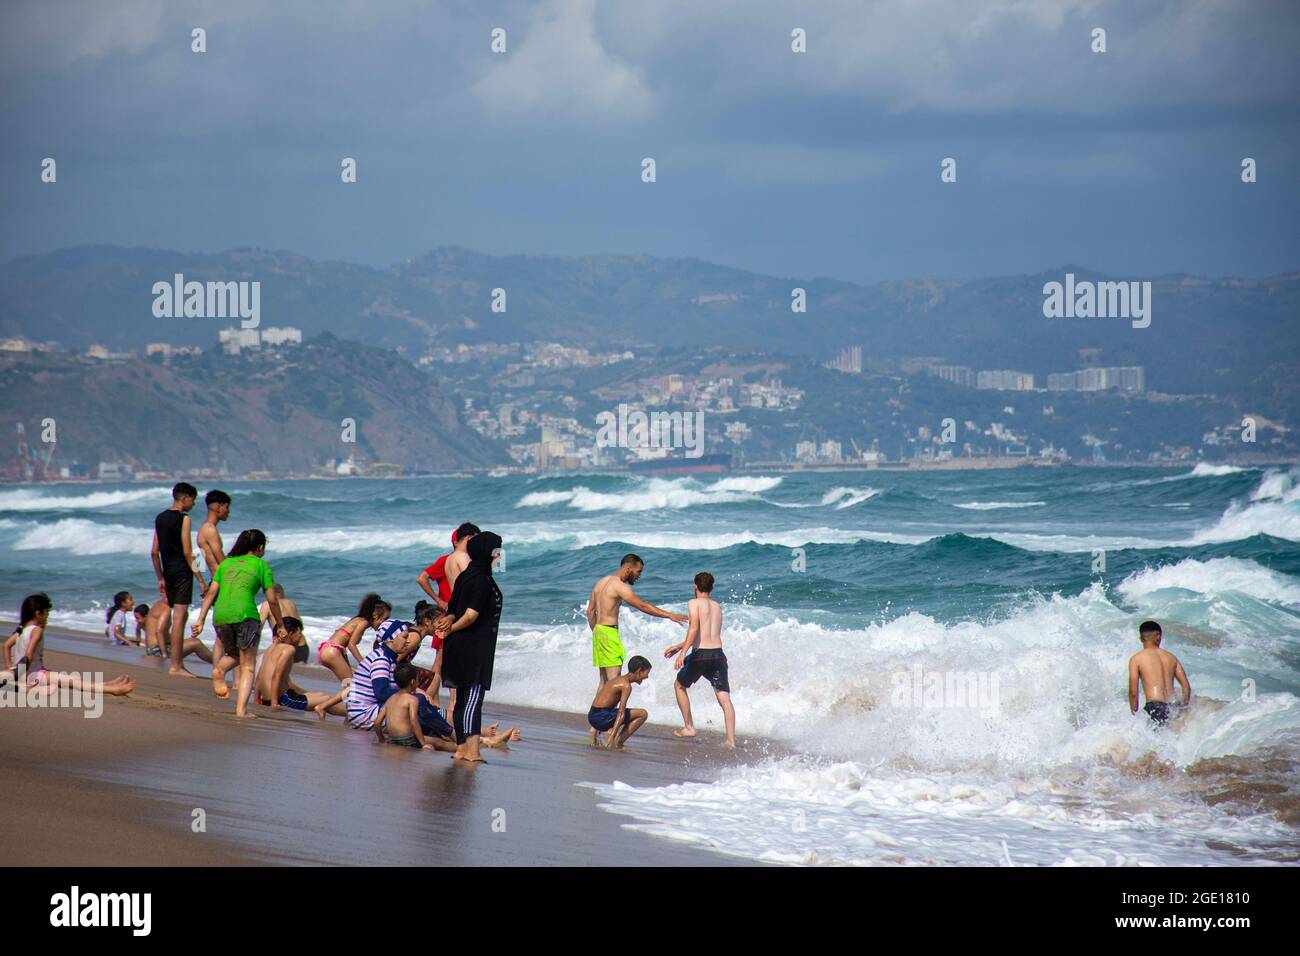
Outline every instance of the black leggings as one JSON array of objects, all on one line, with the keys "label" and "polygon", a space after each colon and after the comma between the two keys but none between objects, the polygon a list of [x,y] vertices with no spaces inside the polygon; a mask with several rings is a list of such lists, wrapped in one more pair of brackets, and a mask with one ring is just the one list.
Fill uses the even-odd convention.
[{"label": "black leggings", "polygon": [[482,707],[484,692],[480,683],[466,687],[462,686],[457,688],[457,699],[453,714],[457,744],[464,744],[469,736],[479,736],[481,732]]}]

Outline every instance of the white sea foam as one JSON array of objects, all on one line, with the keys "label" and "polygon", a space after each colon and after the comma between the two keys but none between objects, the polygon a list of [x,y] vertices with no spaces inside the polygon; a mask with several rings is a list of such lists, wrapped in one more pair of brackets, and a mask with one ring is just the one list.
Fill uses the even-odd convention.
[{"label": "white sea foam", "polygon": [[1129,602],[1136,602],[1158,591],[1172,589],[1191,591],[1201,595],[1218,597],[1230,592],[1248,595],[1258,600],[1300,606],[1300,583],[1295,578],[1272,570],[1249,560],[1230,558],[1221,558],[1204,561],[1187,558],[1175,564],[1146,569],[1129,575],[1118,587],[1120,594]]},{"label": "white sea foam", "polygon": [[847,487],[841,486],[830,490],[822,496],[820,504],[824,506],[834,505],[838,510],[854,506],[872,498],[881,493],[880,489],[870,487],[862,488]]},{"label": "white sea foam", "polygon": [[1239,540],[1259,534],[1265,534],[1294,541],[1300,541],[1300,484],[1296,484],[1295,473],[1268,472],[1249,497],[1249,503],[1232,502],[1215,525],[1194,535],[1190,544],[1195,545]]},{"label": "white sea foam", "polygon": [[130,527],[118,524],[105,524],[82,518],[64,518],[51,523],[25,525],[12,546],[17,551],[45,550],[65,552],[81,556],[92,556],[114,554],[149,554],[152,541],[152,527]]},{"label": "white sea foam", "polygon": [[530,492],[518,501],[518,507],[546,507],[563,504],[573,509],[588,512],[604,511],[633,512],[656,510],[676,510],[695,507],[758,500],[761,493],[775,489],[783,482],[781,477],[759,476],[739,476],[724,478],[704,486],[693,478],[674,479],[652,478],[618,491],[596,491],[582,484],[570,489]]},{"label": "white sea foam", "polygon": [[1240,467],[1224,464],[1217,465],[1201,462],[1196,464],[1191,473],[1183,477],[1220,477],[1244,472],[1246,469]]},{"label": "white sea foam", "polygon": [[954,507],[970,510],[982,511],[986,510],[1021,509],[1045,506],[1046,502],[1040,501],[1012,502],[1004,501],[982,502],[971,502],[955,504]]},{"label": "white sea foam", "polygon": [[170,489],[158,487],[115,491],[93,491],[82,495],[48,494],[32,489],[19,489],[0,492],[0,512],[19,512],[102,509],[139,502],[156,502],[160,511],[170,502]]}]

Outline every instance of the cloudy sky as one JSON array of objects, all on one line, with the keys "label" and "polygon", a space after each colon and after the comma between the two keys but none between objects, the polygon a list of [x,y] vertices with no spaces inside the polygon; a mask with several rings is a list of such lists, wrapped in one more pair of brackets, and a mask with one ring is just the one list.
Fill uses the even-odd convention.
[{"label": "cloudy sky", "polygon": [[[781,276],[830,276],[859,281],[911,277],[1021,274],[1075,263],[1134,278],[1169,272],[1255,276],[1299,269],[1300,2],[1024,0],[604,0],[254,0],[7,0],[0,9],[0,259],[92,242],[209,251],[248,245],[383,266],[449,243],[491,253],[686,255]],[[1258,183],[1240,182],[1242,157],[1258,160]],[[39,182],[44,157],[57,159],[57,185]],[[358,160],[358,183],[340,182],[342,158]],[[957,159],[957,183],[939,181],[944,157]],[[207,53],[190,51],[194,27],[207,29]],[[1106,28],[1106,54],[1090,51],[1094,27]],[[640,181],[644,157],[656,159],[658,182]],[[491,52],[491,30],[506,30],[507,53]],[[790,51],[795,27],[807,32],[807,53]]]}]

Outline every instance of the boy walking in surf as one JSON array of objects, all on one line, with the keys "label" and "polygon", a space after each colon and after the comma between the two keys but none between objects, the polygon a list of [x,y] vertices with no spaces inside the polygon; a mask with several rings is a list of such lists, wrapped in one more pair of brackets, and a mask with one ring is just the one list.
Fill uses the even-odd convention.
[{"label": "boy walking in surf", "polygon": [[1161,648],[1162,630],[1157,622],[1149,620],[1139,625],[1139,637],[1144,649],[1131,657],[1129,663],[1129,701],[1132,714],[1138,711],[1139,687],[1146,692],[1147,703],[1143,709],[1156,725],[1164,725],[1171,717],[1175,681],[1183,687],[1182,706],[1188,706],[1191,696],[1190,683],[1178,658]]},{"label": "boy walking in surf", "polygon": [[684,724],[683,729],[672,731],[677,737],[693,737],[697,734],[693,725],[688,689],[702,676],[710,682],[724,715],[726,736],[723,746],[735,748],[735,713],[730,699],[727,660],[721,645],[722,608],[711,597],[715,579],[709,572],[700,572],[694,577],[695,596],[688,604],[689,622],[685,641],[665,649],[664,656],[678,655],[674,665],[678,672],[673,686]]}]

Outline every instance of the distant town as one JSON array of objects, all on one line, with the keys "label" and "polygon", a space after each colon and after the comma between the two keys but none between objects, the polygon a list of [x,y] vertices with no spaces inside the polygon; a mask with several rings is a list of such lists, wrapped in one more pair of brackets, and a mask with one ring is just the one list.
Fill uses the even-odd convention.
[{"label": "distant town", "polygon": [[[1206,460],[1287,458],[1295,455],[1294,439],[1282,425],[1257,418],[1255,435],[1243,436],[1242,416],[1214,398],[1149,393],[1144,367],[1081,367],[1048,373],[1043,389],[1032,372],[1010,369],[978,369],[920,356],[871,368],[860,345],[849,345],[822,363],[756,352],[590,349],[552,342],[461,344],[402,358],[435,377],[446,392],[457,397],[465,425],[506,449],[512,464],[497,466],[499,474],[637,469],[645,474],[755,469],[1004,467],[1066,464],[1162,464]],[[20,422],[15,453],[4,469],[8,480],[160,479],[168,476],[153,463],[129,459],[46,462]],[[627,445],[599,441],[598,415],[620,408],[647,416],[698,415],[703,427],[702,455],[684,449],[674,435],[644,432]],[[304,336],[298,327],[222,328],[214,345],[220,354],[286,366]],[[93,344],[79,358],[87,363],[183,363],[203,354],[201,348],[150,341],[137,351],[115,351]],[[397,476],[422,473],[413,466],[375,461],[352,452],[326,458],[308,474],[334,476]],[[67,352],[49,344],[10,337],[0,341],[0,353]],[[221,461],[211,462],[212,476],[228,473]]]}]

